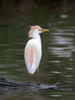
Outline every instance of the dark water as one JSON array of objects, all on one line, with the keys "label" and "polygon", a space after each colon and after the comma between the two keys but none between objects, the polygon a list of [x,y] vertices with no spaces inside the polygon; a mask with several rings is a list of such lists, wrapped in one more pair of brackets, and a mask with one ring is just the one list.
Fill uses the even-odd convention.
[{"label": "dark water", "polygon": [[[42,83],[49,84],[53,84],[57,82],[61,83],[63,85],[62,89],[58,90],[49,89],[43,90],[34,91],[20,90],[4,91],[0,91],[0,96],[1,100],[75,100],[75,12],[74,10],[75,8],[73,3],[71,7],[69,7],[65,8],[57,6],[56,8],[52,8],[48,5],[49,6],[43,5],[39,6],[23,11],[19,11],[15,10],[15,8],[10,11],[6,11],[3,9],[0,10],[0,76],[4,77],[8,79],[20,81],[27,81],[28,75],[27,76],[27,71],[24,62],[24,48],[28,39],[28,37],[27,32],[28,32],[31,25],[39,25],[44,28],[48,28],[50,31],[49,33],[45,33],[41,34],[42,43],[43,47],[43,54],[42,59],[40,65],[40,82]],[[36,72],[35,75],[32,76],[31,79],[34,82],[36,82],[37,78],[36,77]]]}]

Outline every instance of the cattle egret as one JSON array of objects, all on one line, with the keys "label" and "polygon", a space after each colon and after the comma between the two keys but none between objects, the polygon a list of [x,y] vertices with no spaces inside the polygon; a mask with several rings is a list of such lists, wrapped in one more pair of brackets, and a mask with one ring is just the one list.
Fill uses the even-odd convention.
[{"label": "cattle egret", "polygon": [[[45,31],[50,31],[46,29],[42,29],[40,26],[36,25],[37,26],[31,26],[31,28],[29,32],[28,33],[30,39],[29,40],[26,45],[24,52],[24,57],[27,69],[29,74],[34,74],[37,69],[37,73],[39,71],[38,68],[41,58],[42,54],[42,49],[41,42],[40,33],[44,32]],[[39,82],[39,72],[38,74],[38,78],[37,76]]]}]

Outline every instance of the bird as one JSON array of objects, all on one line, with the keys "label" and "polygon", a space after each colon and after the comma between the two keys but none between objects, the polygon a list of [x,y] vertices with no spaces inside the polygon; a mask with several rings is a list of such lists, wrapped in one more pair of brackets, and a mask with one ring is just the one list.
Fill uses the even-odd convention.
[{"label": "bird", "polygon": [[[25,63],[29,74],[29,78],[31,74],[32,75],[33,75],[37,69],[37,74],[38,84],[39,82],[39,66],[42,55],[42,47],[40,34],[44,32],[50,31],[47,29],[42,29],[39,25],[35,25],[30,27],[30,31],[28,32],[29,40],[26,44],[24,51],[24,57]],[[30,80],[30,78],[28,79]]]}]

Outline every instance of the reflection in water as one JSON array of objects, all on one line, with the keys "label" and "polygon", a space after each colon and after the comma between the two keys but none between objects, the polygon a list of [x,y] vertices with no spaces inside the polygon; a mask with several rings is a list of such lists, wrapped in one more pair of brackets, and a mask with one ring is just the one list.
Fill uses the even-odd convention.
[{"label": "reflection in water", "polygon": [[68,17],[68,15],[64,14],[63,14],[59,16],[63,19],[64,17],[64,19]]},{"label": "reflection in water", "polygon": [[[20,90],[21,91],[15,90],[15,92],[13,91],[9,92],[9,91],[4,93],[4,97],[3,95],[0,95],[0,96],[2,99],[3,100],[11,100],[9,99],[13,100],[16,98],[18,99],[16,100],[22,100],[20,99],[25,100],[45,100],[45,99],[41,94],[40,96],[39,91],[33,91],[35,92],[30,91],[26,91]],[[11,98],[12,95],[12,99]]]},{"label": "reflection in water", "polygon": [[[74,47],[73,45],[74,43],[73,43],[73,38],[70,33],[69,34],[65,34],[64,30],[63,32],[62,31],[59,31],[59,32],[57,31],[59,33],[54,33],[54,34],[52,33],[53,34],[52,41],[51,41],[53,45],[53,47],[50,47],[52,54],[56,55],[56,56],[58,56],[58,57],[71,57],[72,56],[72,52]],[[65,36],[65,35],[67,35]],[[70,34],[70,35],[69,34]]]}]

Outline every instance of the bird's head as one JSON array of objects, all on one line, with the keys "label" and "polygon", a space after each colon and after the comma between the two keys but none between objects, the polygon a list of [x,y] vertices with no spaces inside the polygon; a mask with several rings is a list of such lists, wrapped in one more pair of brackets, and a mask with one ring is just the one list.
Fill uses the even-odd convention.
[{"label": "bird's head", "polygon": [[33,26],[29,27],[31,28],[29,32],[29,37],[34,37],[34,36],[39,34],[43,32],[48,32],[50,30],[46,29],[42,29],[40,26],[36,25],[37,26]]}]

